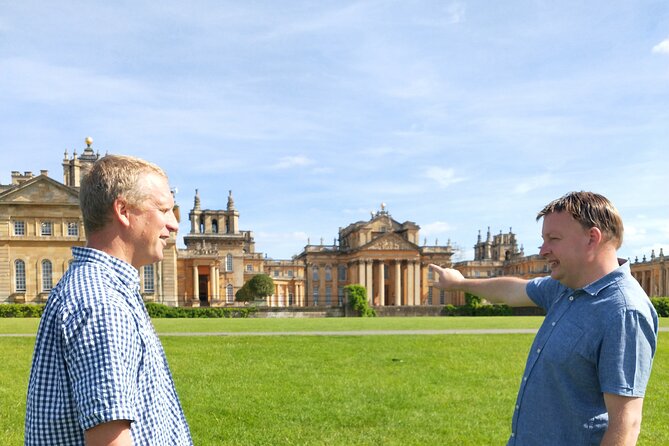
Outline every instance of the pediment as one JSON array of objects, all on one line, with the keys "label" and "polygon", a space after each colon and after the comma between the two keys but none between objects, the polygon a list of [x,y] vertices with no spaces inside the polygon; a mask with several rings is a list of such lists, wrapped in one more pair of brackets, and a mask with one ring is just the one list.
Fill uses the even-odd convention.
[{"label": "pediment", "polygon": [[0,203],[7,204],[42,204],[51,205],[55,204],[60,205],[79,205],[78,195],[76,191],[54,180],[44,176],[39,176],[7,191],[0,195]]},{"label": "pediment", "polygon": [[393,233],[391,233],[377,238],[360,248],[363,250],[406,250],[415,251],[417,250],[417,246],[398,235]]}]

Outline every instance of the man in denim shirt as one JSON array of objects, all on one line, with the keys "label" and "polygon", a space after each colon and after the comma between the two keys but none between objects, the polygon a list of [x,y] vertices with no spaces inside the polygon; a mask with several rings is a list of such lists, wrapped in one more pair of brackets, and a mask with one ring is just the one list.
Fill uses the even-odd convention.
[{"label": "man in denim shirt", "polygon": [[465,279],[458,271],[431,265],[438,275],[438,286],[447,290],[460,290],[513,306],[537,305],[545,309],[547,314],[530,351],[516,402],[508,445],[635,445],[640,429],[643,400],[656,348],[658,325],[657,315],[648,297],[631,274],[628,263],[617,258],[616,252],[623,240],[623,223],[615,207],[603,196],[588,192],[572,192],[548,204],[537,216],[537,220],[543,218],[541,255],[548,261],[551,271],[550,276],[527,281],[519,278]]}]

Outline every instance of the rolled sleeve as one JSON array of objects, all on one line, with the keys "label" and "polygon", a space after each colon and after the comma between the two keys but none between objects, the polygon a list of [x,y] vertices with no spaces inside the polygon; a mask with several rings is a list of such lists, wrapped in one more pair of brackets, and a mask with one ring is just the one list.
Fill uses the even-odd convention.
[{"label": "rolled sleeve", "polygon": [[64,331],[65,343],[65,358],[73,396],[77,409],[77,418],[82,429],[86,430],[99,424],[116,420],[136,420],[137,375],[141,357],[141,344],[133,316],[127,310],[111,302],[99,302],[98,306],[81,313]]},{"label": "rolled sleeve", "polygon": [[652,366],[652,362],[656,347],[656,337],[652,323],[637,310],[623,310],[608,321],[601,347],[598,367],[598,371],[602,392],[631,397],[643,397],[646,389]]}]

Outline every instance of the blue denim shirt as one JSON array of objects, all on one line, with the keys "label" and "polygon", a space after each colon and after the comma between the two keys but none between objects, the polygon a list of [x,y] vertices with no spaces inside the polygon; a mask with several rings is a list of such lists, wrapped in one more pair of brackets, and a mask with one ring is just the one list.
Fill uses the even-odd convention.
[{"label": "blue denim shirt", "polygon": [[657,342],[658,318],[653,306],[643,290],[631,275],[629,265],[623,262],[620,267],[604,277],[581,289],[571,290],[550,277],[537,278],[527,283],[527,294],[539,306],[545,309],[547,314],[530,350],[517,398],[508,445],[522,446],[531,445],[599,445],[608,425],[608,417],[603,392],[630,397],[643,397],[649,377]]}]

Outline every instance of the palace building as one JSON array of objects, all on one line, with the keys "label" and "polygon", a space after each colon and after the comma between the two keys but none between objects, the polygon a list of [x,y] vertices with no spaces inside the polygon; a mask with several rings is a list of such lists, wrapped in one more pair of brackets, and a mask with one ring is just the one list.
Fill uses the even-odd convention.
[{"label": "palace building", "polygon": [[[273,278],[276,293],[266,298],[266,305],[273,307],[327,307],[344,305],[344,286],[351,284],[364,285],[370,303],[375,306],[461,305],[465,302],[463,293],[442,291],[432,286],[433,275],[428,267],[430,263],[457,268],[466,277],[493,277],[510,275],[529,278],[550,274],[546,263],[540,255],[525,255],[512,230],[492,236],[489,228],[484,241],[479,233],[474,249],[474,259],[451,263],[455,251],[449,240],[446,245],[419,243],[420,226],[410,221],[400,222],[392,218],[384,204],[366,221],[358,221],[341,229],[331,245],[307,243],[300,253],[290,259],[276,260],[256,251],[253,231],[240,229],[240,216],[230,190],[226,208],[221,210],[203,209],[197,189],[189,215],[190,231],[183,238],[185,248],[177,248],[177,233],[172,234],[164,251],[163,261],[140,268],[140,290],[146,302],[157,302],[172,306],[236,306],[235,293],[254,275],[264,273]],[[86,146],[81,155],[65,153],[63,161],[63,182],[55,181],[44,169],[40,174],[11,172],[11,184],[0,186],[0,303],[43,303],[72,261],[71,246],[85,246],[85,235],[78,200],[80,180],[100,155],[92,150],[92,139],[86,137]],[[669,292],[669,274],[662,250],[658,255],[632,263],[632,273],[650,296],[666,296]],[[175,215],[180,219],[179,207],[175,206]]]}]

